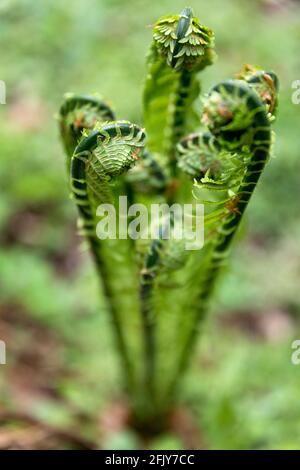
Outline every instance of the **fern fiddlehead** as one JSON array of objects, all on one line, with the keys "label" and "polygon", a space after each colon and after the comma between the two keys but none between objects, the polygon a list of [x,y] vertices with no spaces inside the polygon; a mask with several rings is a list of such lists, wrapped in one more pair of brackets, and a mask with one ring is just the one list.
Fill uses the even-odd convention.
[{"label": "fern fiddlehead", "polygon": [[[200,24],[190,8],[185,8],[180,15],[161,18],[153,27],[153,41],[148,60],[148,74],[145,85],[144,96],[144,122],[147,129],[148,147],[158,165],[167,176],[163,187],[167,201],[172,202],[177,183],[173,187],[172,179],[176,172],[175,150],[178,139],[186,132],[193,129],[198,121],[198,117],[193,107],[195,101],[198,97],[200,88],[197,73],[213,61],[213,32]],[[163,266],[161,255],[165,241],[157,239],[153,241],[146,256],[141,278],[141,289],[142,309],[148,325],[145,330],[148,334],[147,343],[153,345],[154,338],[161,335],[154,326],[159,310],[159,294],[160,272]],[[155,368],[159,361],[154,359],[155,352],[153,347],[149,347],[150,353],[148,383],[151,383],[150,388],[154,390],[154,383],[160,371]],[[151,259],[151,272],[146,268]],[[160,341],[156,341],[156,350],[160,348]]]},{"label": "fern fiddlehead", "polygon": [[147,150],[145,149],[141,152],[140,159],[134,167],[129,173],[126,178],[128,182],[132,187],[136,194],[159,194],[165,192],[169,183],[169,179],[165,171],[154,156]]},{"label": "fern fiddlehead", "polygon": [[[132,359],[128,350],[122,317],[126,314],[120,311],[120,304],[116,301],[121,294],[112,281],[113,274],[111,265],[114,261],[113,256],[108,253],[110,249],[120,256],[119,265],[125,264],[125,271],[129,280],[130,262],[127,256],[125,263],[121,256],[125,246],[119,250],[113,240],[110,246],[105,246],[97,236],[97,226],[96,211],[99,204],[115,203],[116,186],[118,182],[118,178],[124,174],[135,164],[144,145],[145,137],[144,131],[137,126],[125,121],[115,121],[102,124],[97,119],[100,111],[100,117],[106,117],[113,116],[103,103],[88,99],[84,97],[76,97],[68,100],[62,108],[62,116],[66,117],[63,135],[70,144],[69,150],[71,151],[74,144],[70,137],[75,140],[79,134],[74,132],[73,120],[69,116],[75,109],[83,118],[82,123],[85,130],[86,136],[82,138],[74,149],[70,164],[70,187],[80,215],[81,230],[88,240],[102,284],[103,289],[114,327],[119,348],[125,369],[128,386],[132,391],[133,381]],[[89,122],[93,130],[88,134],[85,126]],[[92,114],[91,121],[87,121],[87,117]],[[96,112],[90,108],[95,104]],[[69,131],[66,124],[70,126]]]},{"label": "fern fiddlehead", "polygon": [[220,162],[216,155],[221,150],[215,137],[210,132],[200,132],[191,135],[180,141],[177,147],[178,156],[178,160],[177,164],[178,168],[191,178],[197,181],[201,180],[208,172],[212,178],[216,178],[220,171]]},{"label": "fern fiddlehead", "polygon": [[[207,310],[207,305],[220,269],[224,266],[232,240],[238,228],[248,204],[270,155],[272,137],[271,130],[271,123],[274,117],[270,110],[274,111],[275,107],[270,105],[269,93],[266,100],[261,100],[267,95],[260,93],[264,73],[253,76],[249,81],[231,80],[223,82],[214,87],[205,102],[202,118],[203,123],[207,126],[211,134],[198,135],[189,137],[179,145],[179,151],[188,161],[182,161],[181,166],[197,180],[196,187],[204,190],[206,195],[215,192],[222,195],[209,201],[201,201],[211,209],[205,219],[207,243],[204,264],[201,269],[200,288],[196,296],[196,315],[186,338],[185,343],[179,363],[179,367],[171,388],[174,387],[181,371],[185,368],[197,334],[199,324]],[[213,149],[214,153],[209,162],[206,157],[206,173],[203,177],[203,170],[198,160],[198,168],[192,167],[194,152],[202,157],[208,142],[214,141]],[[279,84],[276,79],[274,94]],[[216,162],[218,162],[217,172],[214,171]],[[272,102],[278,99],[272,94]],[[190,148],[190,154],[185,150]]]},{"label": "fern fiddlehead", "polygon": [[169,16],[161,18],[154,26],[153,41],[148,59],[148,75],[146,81],[144,95],[144,120],[149,139],[148,146],[151,151],[159,153],[162,160],[166,165],[170,161],[172,173],[175,169],[175,147],[178,139],[195,126],[198,120],[197,115],[193,109],[194,101],[198,98],[200,89],[197,73],[213,62],[214,55],[213,50],[214,35],[210,29],[200,24],[198,18],[194,17],[191,8],[185,8],[180,15]]},{"label": "fern fiddlehead", "polygon": [[71,164],[71,184],[74,197],[83,221],[83,229],[89,240],[98,270],[102,277],[104,290],[110,309],[117,336],[118,343],[130,383],[129,386],[133,387],[132,369],[133,359],[128,351],[128,342],[126,336],[126,329],[122,317],[126,316],[127,312],[123,312],[120,307],[123,291],[118,285],[119,280],[114,284],[115,271],[113,266],[114,258],[108,254],[110,249],[118,252],[121,258],[117,260],[121,266],[125,263],[123,275],[128,278],[131,270],[129,257],[123,260],[125,245],[121,248],[117,242],[112,240],[109,245],[101,242],[96,235],[95,217],[96,205],[113,202],[113,197],[111,185],[117,177],[125,173],[136,161],[145,141],[145,134],[139,127],[126,122],[113,122],[101,126],[83,139],[75,149]]},{"label": "fern fiddlehead", "polygon": [[69,158],[67,158],[67,166],[69,171],[71,158],[75,148],[85,129],[93,129],[96,123],[115,120],[115,115],[107,103],[97,97],[85,95],[78,95],[69,93],[65,95],[65,99],[59,111],[59,122],[61,135],[65,148],[66,153]]},{"label": "fern fiddlehead", "polygon": [[212,259],[215,261],[207,278],[207,291],[202,294],[205,299],[208,295],[210,287],[213,283],[213,274],[217,271],[221,259],[227,255],[227,250],[236,231],[270,154],[271,140],[271,131],[270,124],[265,107],[256,92],[252,91],[245,83],[237,81],[227,81],[216,86],[212,91],[205,105],[203,119],[207,123],[210,130],[216,137],[223,149],[237,152],[244,165],[241,182],[238,188],[228,187],[234,193],[226,204],[228,215],[220,226],[215,242]]}]

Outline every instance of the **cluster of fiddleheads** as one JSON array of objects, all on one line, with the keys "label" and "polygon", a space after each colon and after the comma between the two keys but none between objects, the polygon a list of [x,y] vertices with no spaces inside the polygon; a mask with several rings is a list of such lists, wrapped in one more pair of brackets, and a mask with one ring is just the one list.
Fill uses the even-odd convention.
[{"label": "cluster of fiddleheads", "polygon": [[[79,212],[81,232],[87,237],[93,254],[116,333],[137,420],[142,423],[160,421],[170,409],[178,381],[187,364],[219,272],[226,262],[229,250],[249,202],[271,153],[272,139],[271,127],[277,108],[278,81],[275,74],[247,65],[237,74],[236,78],[219,83],[204,97],[201,113],[194,107],[200,93],[199,72],[212,64],[215,56],[213,32],[197,19],[190,8],[185,8],[180,15],[164,17],[158,20],[153,27],[153,39],[148,57],[148,70],[144,93],[144,129],[126,121],[118,121],[109,106],[100,99],[87,96],[68,95],[61,108],[59,117],[61,134],[66,148],[70,188]],[[177,229],[174,216],[167,221],[161,214],[152,223],[158,226],[157,236],[150,240],[100,239],[97,233],[97,207],[101,204],[112,204],[118,211],[119,195],[127,195],[130,203],[142,203],[149,209],[153,203],[203,203],[205,211],[204,229],[205,241],[203,249],[194,252],[186,249],[186,232],[182,231],[182,238],[171,237]]]}]

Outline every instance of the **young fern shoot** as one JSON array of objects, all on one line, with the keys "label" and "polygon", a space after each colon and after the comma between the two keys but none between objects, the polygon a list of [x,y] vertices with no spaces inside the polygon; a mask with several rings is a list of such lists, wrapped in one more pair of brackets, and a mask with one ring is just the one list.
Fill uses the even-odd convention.
[{"label": "young fern shoot", "polygon": [[[252,76],[250,83],[257,83],[258,88],[249,86],[249,82],[238,80],[228,80],[217,85],[213,88],[204,102],[202,121],[208,128],[211,133],[198,134],[190,136],[178,146],[180,167],[193,174],[196,189],[200,189],[198,198],[204,190],[207,198],[210,193],[214,196],[209,200],[201,200],[210,209],[205,219],[206,229],[206,248],[208,252],[205,267],[201,267],[201,280],[196,298],[197,312],[194,322],[185,340],[185,345],[178,364],[177,381],[185,368],[196,338],[198,325],[207,311],[207,304],[211,296],[216,279],[220,270],[225,263],[228,256],[230,246],[261,175],[270,156],[272,139],[271,124],[274,118],[275,103],[277,99],[277,88],[278,84],[274,74],[262,72],[254,76],[259,80],[252,82]],[[204,175],[200,173],[196,174],[198,168],[190,167],[195,159],[195,154],[202,158],[208,144],[214,152],[215,158],[206,158],[207,171]],[[262,98],[258,92],[265,78],[269,84],[271,92],[266,99]],[[192,152],[187,153],[188,144]],[[197,167],[201,167],[199,158]]]},{"label": "young fern shoot", "polygon": [[[101,204],[113,204],[124,183],[121,178],[138,160],[140,151],[144,148],[145,132],[139,127],[126,121],[116,121],[104,122],[108,117],[115,118],[114,114],[106,104],[97,98],[82,96],[67,95],[60,112],[60,125],[61,133],[67,152],[67,166],[70,176],[70,187],[80,215],[79,224],[81,233],[88,239],[91,250],[101,282],[102,287],[115,331],[118,346],[123,363],[128,389],[132,391],[136,386],[137,379],[134,375],[133,357],[134,353],[130,353],[125,331],[127,327],[120,315],[120,302],[123,303],[118,282],[112,282],[115,276],[113,265],[117,256],[123,257],[123,253],[127,248],[125,244],[115,243],[105,244],[97,237],[97,226],[96,209]],[[127,256],[118,271],[127,277],[128,281],[135,275],[131,257]],[[133,305],[132,287],[129,288],[130,301]]]},{"label": "young fern shoot", "polygon": [[[214,33],[195,17],[191,8],[186,8],[178,15],[163,17],[153,25],[153,39],[147,61],[148,68],[143,97],[145,129],[140,125],[118,120],[108,105],[99,98],[83,95],[67,95],[59,114],[60,130],[67,157],[67,168],[71,195],[78,208],[81,232],[87,239],[93,256],[114,330],[126,380],[135,425],[152,432],[162,428],[174,406],[178,385],[191,357],[199,329],[206,316],[218,275],[225,264],[233,241],[249,203],[271,154],[273,136],[271,128],[277,108],[278,80],[275,74],[247,65],[232,79],[220,82],[203,98],[201,113],[195,107],[200,91],[199,73],[214,62]],[[166,206],[199,203],[204,205],[204,247],[198,250],[187,250],[188,231],[183,228],[181,240],[175,237],[175,213],[168,220],[160,213],[149,225],[159,227],[156,236],[140,240],[121,236],[110,239],[105,231],[105,211],[113,211],[115,216],[120,209],[119,196],[127,196],[130,203],[141,203],[148,210],[156,203]],[[194,212],[191,217],[195,226]]]},{"label": "young fern shoot", "polygon": [[207,66],[212,64],[214,59],[214,36],[212,31],[200,23],[198,19],[194,16],[191,8],[185,8],[180,15],[169,16],[161,18],[154,26],[153,40],[148,58],[148,73],[145,85],[144,96],[144,120],[148,136],[148,146],[151,151],[160,154],[161,161],[170,166],[171,174],[176,171],[175,151],[178,140],[187,132],[192,131],[198,122],[198,117],[193,107],[194,101],[199,97],[200,85],[197,74]]}]

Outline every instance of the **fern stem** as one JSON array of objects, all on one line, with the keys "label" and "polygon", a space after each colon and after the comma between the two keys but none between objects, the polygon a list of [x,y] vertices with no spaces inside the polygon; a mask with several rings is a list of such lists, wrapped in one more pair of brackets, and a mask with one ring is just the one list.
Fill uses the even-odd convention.
[{"label": "fern stem", "polygon": [[[94,214],[92,213],[90,203],[88,199],[88,191],[85,174],[87,161],[83,163],[81,151],[80,153],[77,148],[72,159],[71,166],[71,174],[73,189],[75,195],[75,199],[81,216],[84,221],[84,226],[89,243],[91,251],[100,280],[106,301],[106,305],[113,323],[118,349],[123,362],[125,379],[127,384],[128,390],[132,390],[133,384],[133,371],[120,321],[118,312],[114,305],[114,295],[109,281],[109,277],[103,257],[100,243],[96,236],[96,229],[94,219]],[[85,154],[87,159],[89,154]],[[79,153],[80,158],[77,157]]]},{"label": "fern stem", "polygon": [[157,273],[157,269],[159,261],[159,252],[161,245],[161,240],[154,240],[151,244],[149,252],[146,256],[144,266],[141,273],[140,291],[141,307],[144,334],[145,348],[145,384],[146,392],[152,403],[155,392],[154,378],[155,362],[155,323],[152,299],[155,278]]}]

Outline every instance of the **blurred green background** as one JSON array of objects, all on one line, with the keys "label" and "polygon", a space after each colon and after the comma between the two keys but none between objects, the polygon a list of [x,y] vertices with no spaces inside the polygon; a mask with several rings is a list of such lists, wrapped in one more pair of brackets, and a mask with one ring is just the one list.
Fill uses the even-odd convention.
[{"label": "blurred green background", "polygon": [[216,449],[300,449],[300,367],[291,364],[291,341],[300,338],[300,259],[299,246],[300,224],[300,164],[299,145],[300,107],[291,103],[292,82],[300,78],[300,2],[289,0],[188,0],[198,17],[215,31],[218,61],[203,74],[203,90],[207,92],[213,83],[232,76],[246,63],[253,63],[275,71],[280,77],[280,105],[274,154],[252,201],[242,235],[234,251],[230,268],[220,282],[211,313],[182,391],[182,409],[188,408],[190,412],[181,411],[169,433],[146,442],[123,424],[125,411],[120,399],[118,362],[112,347],[111,329],[101,303],[91,262],[76,232],[76,211],[68,196],[63,154],[59,139],[55,115],[65,92],[98,92],[112,103],[119,118],[141,123],[141,95],[145,73],[145,57],[151,37],[151,25],[159,16],[180,12],[187,2],[179,0],[130,0],[74,0],[70,2],[58,0],[1,0],[0,5],[0,79],[5,81],[7,89],[7,105],[1,105],[0,158],[0,338],[7,343],[7,366],[0,366],[0,447],[43,448],[73,448],[82,436],[103,448],[130,449],[140,448],[179,449],[190,447]]}]

